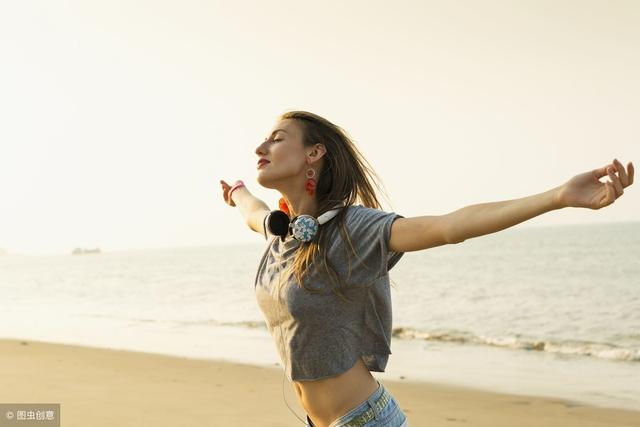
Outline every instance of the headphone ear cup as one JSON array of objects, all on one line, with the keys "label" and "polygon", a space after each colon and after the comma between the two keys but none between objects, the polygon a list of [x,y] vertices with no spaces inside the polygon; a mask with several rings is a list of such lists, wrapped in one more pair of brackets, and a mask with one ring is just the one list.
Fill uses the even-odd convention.
[{"label": "headphone ear cup", "polygon": [[312,216],[308,215],[300,215],[292,220],[291,223],[292,234],[295,239],[305,242],[309,242],[313,240],[317,234],[319,225],[317,219]]},{"label": "headphone ear cup", "polygon": [[280,236],[285,237],[289,232],[289,226],[290,220],[288,215],[284,212],[280,210],[275,210],[270,212],[267,219],[267,225],[268,229],[271,234]]}]

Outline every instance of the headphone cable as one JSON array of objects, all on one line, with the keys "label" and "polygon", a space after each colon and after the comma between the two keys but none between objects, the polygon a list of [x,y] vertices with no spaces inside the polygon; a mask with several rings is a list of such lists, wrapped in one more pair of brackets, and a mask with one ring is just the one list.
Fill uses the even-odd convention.
[{"label": "headphone cable", "polygon": [[[283,399],[286,405],[293,414],[306,426],[307,426],[306,420],[302,420],[297,414],[289,405],[286,399],[284,388],[287,363],[286,348],[284,344],[282,326],[282,319],[279,324],[280,336],[281,340],[282,348],[284,352],[284,368],[282,382],[282,393]],[[280,306],[279,308],[280,296],[281,276],[282,270],[281,265],[282,261],[282,257],[280,255],[280,259],[278,262],[278,283],[276,299],[276,306],[278,313],[279,318],[280,316]]]}]

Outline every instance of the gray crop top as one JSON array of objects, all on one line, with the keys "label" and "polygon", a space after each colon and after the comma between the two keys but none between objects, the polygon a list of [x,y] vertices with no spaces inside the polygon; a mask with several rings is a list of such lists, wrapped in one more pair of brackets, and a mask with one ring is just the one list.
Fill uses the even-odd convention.
[{"label": "gray crop top", "polygon": [[[390,287],[388,272],[405,253],[388,251],[391,226],[395,219],[404,217],[399,214],[358,205],[346,207],[345,225],[354,249],[370,270],[366,270],[340,235],[338,228],[334,226],[327,247],[327,256],[336,272],[347,285],[341,290],[352,302],[344,301],[331,290],[332,283],[327,275],[323,265],[312,264],[305,279],[307,287],[320,290],[320,294],[309,292],[295,283],[295,276],[291,275],[286,284],[282,284],[280,299],[276,297],[279,269],[283,270],[292,261],[297,247],[303,243],[289,236],[282,242],[279,236],[269,236],[267,247],[260,262],[254,283],[257,302],[266,319],[267,327],[274,339],[280,357],[286,367],[286,374],[290,381],[314,380],[338,375],[349,370],[360,356],[370,371],[384,372],[391,351],[392,313]],[[350,254],[351,276],[347,281],[348,265],[345,250]]]}]

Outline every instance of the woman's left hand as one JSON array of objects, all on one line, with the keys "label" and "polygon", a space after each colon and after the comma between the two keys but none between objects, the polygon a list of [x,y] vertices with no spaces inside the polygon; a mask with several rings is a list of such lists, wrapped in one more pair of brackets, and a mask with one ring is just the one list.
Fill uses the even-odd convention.
[{"label": "woman's left hand", "polygon": [[[623,189],[627,187],[633,183],[634,171],[633,164],[629,161],[626,172],[623,164],[614,158],[613,163],[575,176],[568,181],[559,188],[557,198],[560,207],[579,207],[588,208],[596,210],[611,204],[624,193]],[[610,181],[602,182],[598,179],[606,175],[609,175]]]}]

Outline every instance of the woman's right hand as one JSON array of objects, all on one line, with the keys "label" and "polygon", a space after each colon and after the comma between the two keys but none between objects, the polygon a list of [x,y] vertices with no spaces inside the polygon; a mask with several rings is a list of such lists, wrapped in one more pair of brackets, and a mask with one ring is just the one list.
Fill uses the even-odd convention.
[{"label": "woman's right hand", "polygon": [[224,202],[233,207],[235,207],[236,206],[232,199],[231,200],[228,196],[229,190],[230,190],[232,186],[228,185],[224,180],[220,180],[223,192],[223,196]]},{"label": "woman's right hand", "polygon": [[[234,200],[229,197],[229,190],[231,190],[232,185],[227,184],[224,179],[220,179],[220,185],[222,185],[222,199],[223,197],[225,203],[231,206],[235,207],[237,205],[232,201]],[[236,183],[238,182],[237,180]]]}]

